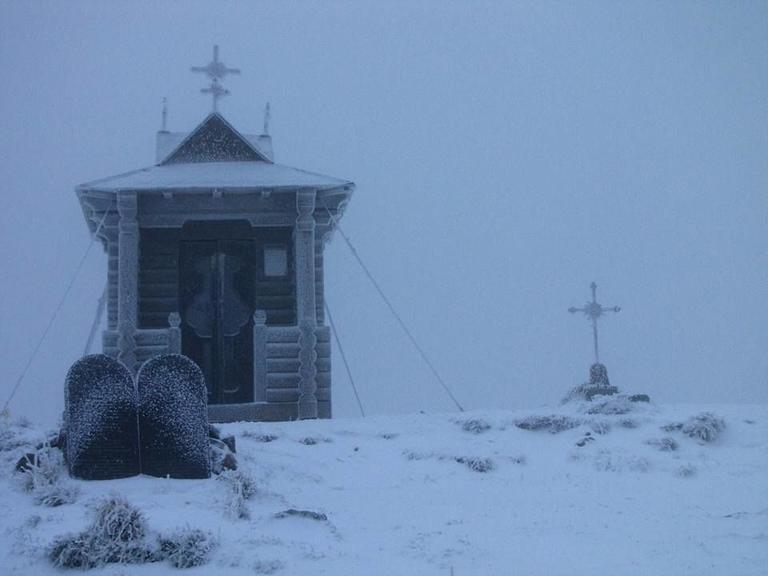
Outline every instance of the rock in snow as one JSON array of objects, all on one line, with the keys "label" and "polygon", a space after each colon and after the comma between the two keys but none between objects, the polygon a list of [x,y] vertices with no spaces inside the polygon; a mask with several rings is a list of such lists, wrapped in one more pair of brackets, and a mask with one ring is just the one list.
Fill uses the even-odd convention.
[{"label": "rock in snow", "polygon": [[207,413],[207,393],[203,374],[198,366],[186,356],[174,354],[156,356],[144,363],[138,373],[139,419],[141,462],[141,469],[144,474],[162,477],[166,476],[184,478],[208,478],[211,472],[209,449],[209,427]]},{"label": "rock in snow", "polygon": [[67,374],[65,383],[66,455],[70,473],[75,477],[86,479],[102,479],[132,476],[139,473],[139,465],[136,392],[132,375],[123,364],[103,354],[87,356],[75,362]]}]

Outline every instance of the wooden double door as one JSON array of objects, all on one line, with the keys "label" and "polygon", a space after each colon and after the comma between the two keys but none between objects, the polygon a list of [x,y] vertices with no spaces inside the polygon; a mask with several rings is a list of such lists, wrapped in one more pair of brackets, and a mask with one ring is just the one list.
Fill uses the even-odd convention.
[{"label": "wooden double door", "polygon": [[196,362],[203,371],[208,389],[208,403],[213,404],[231,404],[252,402],[254,397],[253,382],[253,321],[256,275],[256,241],[252,239],[187,239],[181,241],[179,256],[179,290],[182,321],[182,353]]}]

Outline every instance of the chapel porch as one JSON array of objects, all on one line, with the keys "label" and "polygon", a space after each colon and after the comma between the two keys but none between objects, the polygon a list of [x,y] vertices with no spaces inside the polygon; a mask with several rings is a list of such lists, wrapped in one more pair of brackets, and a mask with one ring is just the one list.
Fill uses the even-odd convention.
[{"label": "chapel porch", "polygon": [[[258,314],[253,326],[253,401],[234,404],[210,404],[208,408],[210,420],[214,422],[230,422],[244,420],[271,421],[295,420],[299,418],[298,403],[301,393],[300,327],[296,326],[268,326],[263,323],[263,315]],[[169,353],[181,353],[181,332],[178,314],[171,313],[168,328],[139,329],[135,330],[136,362],[139,366],[153,356]],[[329,326],[317,326],[314,331],[316,342],[315,379],[319,419],[332,417],[331,404],[331,335]],[[103,333],[103,352],[109,356],[117,358],[119,331],[106,329]]]}]

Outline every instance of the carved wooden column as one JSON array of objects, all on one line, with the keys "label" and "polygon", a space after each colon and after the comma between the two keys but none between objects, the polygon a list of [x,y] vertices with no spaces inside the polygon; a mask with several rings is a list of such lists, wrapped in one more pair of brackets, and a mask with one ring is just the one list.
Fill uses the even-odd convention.
[{"label": "carved wooden column", "polygon": [[108,257],[107,278],[108,288],[107,311],[107,326],[108,330],[117,330],[117,295],[118,273],[119,249],[118,232],[110,230],[108,245]]},{"label": "carved wooden column", "polygon": [[299,327],[300,391],[298,402],[298,419],[318,418],[317,396],[316,341],[315,331],[317,323],[316,318],[315,275],[315,221],[313,215],[316,195],[315,191],[298,191],[297,196],[297,217],[294,233],[297,310],[297,323]]},{"label": "carved wooden column", "polygon": [[253,315],[253,380],[254,402],[266,402],[267,377],[267,325],[266,327],[267,316],[264,310],[256,309]]},{"label": "carved wooden column", "polygon": [[139,236],[137,218],[137,199],[136,192],[122,191],[117,193],[117,205],[119,214],[118,253],[118,358],[130,371],[135,372],[136,356],[135,332],[137,327],[138,274],[138,260]]}]

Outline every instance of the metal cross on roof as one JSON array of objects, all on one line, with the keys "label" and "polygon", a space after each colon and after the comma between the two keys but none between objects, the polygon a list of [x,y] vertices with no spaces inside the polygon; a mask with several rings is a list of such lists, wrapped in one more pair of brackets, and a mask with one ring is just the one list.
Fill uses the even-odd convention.
[{"label": "metal cross on roof", "polygon": [[572,307],[567,310],[572,313],[582,312],[591,320],[593,329],[594,350],[595,356],[595,363],[599,365],[598,331],[597,324],[598,319],[607,312],[614,312],[616,313],[620,311],[620,307],[616,306],[612,307],[604,307],[596,301],[596,293],[597,285],[593,281],[590,286],[592,293],[592,301],[587,303],[581,308]]},{"label": "metal cross on roof", "polygon": [[213,60],[204,67],[193,66],[190,71],[204,73],[210,78],[211,82],[209,87],[201,89],[202,93],[212,94],[212,109],[215,113],[218,108],[218,100],[223,97],[229,94],[229,90],[225,89],[219,82],[229,74],[240,74],[241,70],[234,68],[229,68],[223,63],[219,61],[219,49],[218,45],[214,45],[213,50]]}]

